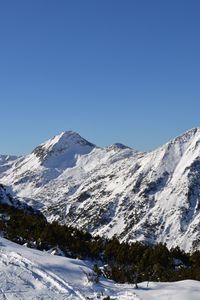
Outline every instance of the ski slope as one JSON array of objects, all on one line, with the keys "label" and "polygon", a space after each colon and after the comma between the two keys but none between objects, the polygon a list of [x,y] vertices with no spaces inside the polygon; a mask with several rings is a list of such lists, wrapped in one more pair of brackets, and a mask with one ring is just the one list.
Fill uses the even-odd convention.
[{"label": "ski slope", "polygon": [[146,283],[139,284],[139,289],[135,290],[133,285],[123,284],[116,284],[112,281],[101,278],[98,284],[88,282],[85,273],[91,273],[91,263],[52,255],[48,253],[26,248],[11,242],[2,238],[0,240],[0,299],[6,299],[10,300],[18,299],[22,300],[33,299],[47,300],[51,299],[60,300],[64,299],[67,300],[94,300],[98,299],[102,300],[109,295],[111,300],[151,300],[155,299],[162,300],[199,300],[200,290],[200,283],[196,281],[185,281],[173,283],[150,283],[148,289]]}]

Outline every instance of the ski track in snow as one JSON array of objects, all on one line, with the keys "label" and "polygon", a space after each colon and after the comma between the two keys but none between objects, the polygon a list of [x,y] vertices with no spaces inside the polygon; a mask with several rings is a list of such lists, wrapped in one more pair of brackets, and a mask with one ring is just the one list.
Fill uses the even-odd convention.
[{"label": "ski track in snow", "polygon": [[121,290],[121,286],[116,284],[116,291],[112,291],[113,287],[103,283],[101,285],[93,286],[89,284],[85,285],[84,283],[80,291],[56,274],[48,270],[48,271],[16,252],[12,251],[5,251],[5,248],[0,248],[0,300],[15,300],[13,299],[22,300],[28,299],[30,300],[34,299],[47,300],[47,299],[54,300],[90,300],[103,299],[106,295],[110,295],[110,299],[115,300],[142,300],[133,291]]},{"label": "ski track in snow", "polygon": [[[2,263],[6,266],[11,265],[16,268],[19,268],[22,272],[17,274],[19,278],[25,280],[22,275],[28,273],[36,282],[38,281],[40,286],[42,284],[43,286],[51,289],[53,293],[58,293],[57,297],[52,299],[77,299],[86,300],[86,299],[79,291],[75,291],[73,287],[71,286],[58,276],[48,271],[48,272],[42,269],[38,266],[32,263],[31,261],[24,258],[20,255],[16,253],[12,252],[8,255],[1,250],[0,255],[1,265]],[[11,299],[8,294],[15,294],[15,297],[17,296],[17,299],[25,299],[22,297],[16,295],[19,291],[11,290],[7,291],[0,287],[0,292],[3,297],[2,299]],[[10,279],[4,270],[0,275],[1,285],[2,281],[1,276],[9,283]],[[19,293],[24,293],[28,292],[28,290],[21,291]],[[51,298],[47,298],[45,299],[49,299]],[[37,288],[37,282],[36,285]],[[58,297],[59,294],[59,298]],[[1,295],[0,298],[1,299]]]},{"label": "ski track in snow", "polygon": [[117,284],[102,277],[98,284],[87,282],[87,277],[85,273],[92,272],[91,267],[91,262],[84,261],[51,255],[49,253],[27,248],[16,244],[0,237],[0,300],[102,300],[109,296],[111,300],[199,300],[200,290],[200,282],[192,280],[188,280],[170,283],[153,283],[152,281],[147,289],[147,282],[139,283],[139,287],[136,291],[133,284]]}]

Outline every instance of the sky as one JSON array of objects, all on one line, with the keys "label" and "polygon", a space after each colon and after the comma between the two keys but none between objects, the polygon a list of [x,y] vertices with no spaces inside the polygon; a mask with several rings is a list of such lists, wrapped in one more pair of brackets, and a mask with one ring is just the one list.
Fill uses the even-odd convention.
[{"label": "sky", "polygon": [[200,126],[200,0],[194,0],[83,0],[8,0],[0,2],[0,133],[1,145],[0,154],[23,154],[31,152],[35,146],[65,130],[72,130],[99,146],[105,146],[116,142],[120,142],[139,150],[151,150],[189,129]]}]

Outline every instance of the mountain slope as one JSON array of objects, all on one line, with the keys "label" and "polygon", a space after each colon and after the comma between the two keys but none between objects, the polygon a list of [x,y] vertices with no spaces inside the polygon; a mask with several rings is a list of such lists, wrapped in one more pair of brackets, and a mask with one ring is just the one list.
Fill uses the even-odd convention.
[{"label": "mountain slope", "polygon": [[5,172],[7,170],[11,167],[13,162],[17,159],[17,156],[4,155],[0,155],[0,176],[1,178],[1,173]]},{"label": "mountain slope", "polygon": [[160,242],[166,243],[170,248],[178,245],[186,251],[200,249],[200,128],[195,128],[174,139],[156,150],[144,153],[133,150],[120,144],[115,144],[106,148],[99,148],[80,137],[77,133],[71,132],[62,133],[36,148],[31,154],[17,159],[6,169],[1,172],[1,182],[11,187],[14,194],[36,208],[41,210],[50,220],[54,220],[88,230],[92,233],[110,237],[117,235],[121,240],[132,241],[138,240],[151,243]]}]

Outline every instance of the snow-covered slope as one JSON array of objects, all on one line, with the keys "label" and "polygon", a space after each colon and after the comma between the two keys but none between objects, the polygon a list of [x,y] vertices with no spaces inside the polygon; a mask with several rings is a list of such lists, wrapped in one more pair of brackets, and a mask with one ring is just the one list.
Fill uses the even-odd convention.
[{"label": "snow-covered slope", "polygon": [[156,299],[163,300],[199,300],[200,290],[200,283],[196,281],[186,281],[171,283],[150,283],[148,289],[146,283],[139,284],[139,289],[135,290],[133,285],[120,285],[100,277],[100,283],[94,283],[88,282],[86,274],[93,273],[89,262],[56,256],[21,246],[0,237],[0,299],[14,300],[15,299],[25,300],[29,299],[58,300],[90,300],[102,300],[109,296],[111,300],[152,300]]},{"label": "snow-covered slope", "polygon": [[121,240],[132,241],[138,240],[152,243],[159,242],[164,242],[170,247],[178,245],[188,251],[200,248],[200,137],[200,128],[195,128],[176,138],[154,151],[142,153],[120,144],[115,144],[106,148],[98,148],[73,132],[64,132],[36,148],[31,154],[17,159],[9,167],[1,172],[1,183],[11,187],[14,194],[21,198],[34,207],[40,209],[51,220],[55,220],[88,230],[92,233],[110,237],[117,235]]},{"label": "snow-covered slope", "polygon": [[10,187],[8,190],[4,185],[0,184],[0,204],[12,206],[16,208],[24,211],[29,214],[39,215],[42,217],[44,217],[40,211],[33,208],[27,204],[27,203],[16,198],[13,198],[11,194],[10,193]]},{"label": "snow-covered slope", "polygon": [[17,156],[5,155],[0,155],[0,176],[1,178],[1,173],[4,172],[11,167],[12,163],[17,159]]}]

